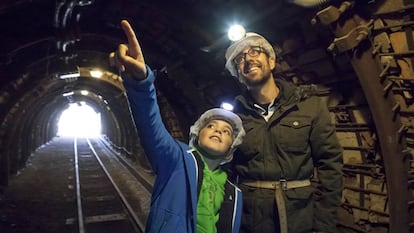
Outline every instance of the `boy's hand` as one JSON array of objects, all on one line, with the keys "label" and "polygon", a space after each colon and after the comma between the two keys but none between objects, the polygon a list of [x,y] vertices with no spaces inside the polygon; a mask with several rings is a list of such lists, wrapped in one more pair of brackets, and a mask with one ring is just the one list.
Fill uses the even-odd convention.
[{"label": "boy's hand", "polygon": [[133,30],[131,26],[127,20],[122,20],[121,25],[123,29],[128,40],[128,44],[120,44],[117,51],[110,53],[109,57],[110,61],[110,64],[117,67],[119,71],[126,73],[130,77],[137,78],[135,79],[141,80],[145,79],[147,71],[143,55],[141,49],[140,45]]}]

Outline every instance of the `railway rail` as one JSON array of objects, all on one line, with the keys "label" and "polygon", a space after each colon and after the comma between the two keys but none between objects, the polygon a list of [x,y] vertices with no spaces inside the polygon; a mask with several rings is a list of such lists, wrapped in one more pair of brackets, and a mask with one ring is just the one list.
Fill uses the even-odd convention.
[{"label": "railway rail", "polygon": [[67,219],[67,224],[76,224],[78,233],[110,232],[139,233],[144,232],[146,216],[149,206],[148,202],[151,190],[151,182],[141,175],[139,170],[112,151],[99,139],[78,138],[74,138],[74,164],[76,200],[76,211],[74,211],[74,218]]}]

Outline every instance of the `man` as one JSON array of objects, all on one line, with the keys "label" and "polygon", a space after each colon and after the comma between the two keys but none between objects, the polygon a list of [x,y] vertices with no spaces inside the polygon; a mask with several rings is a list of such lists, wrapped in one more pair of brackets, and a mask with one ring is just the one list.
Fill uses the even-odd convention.
[{"label": "man", "polygon": [[[326,104],[318,97],[309,95],[309,91],[274,77],[272,72],[276,65],[276,56],[273,48],[265,38],[258,34],[249,32],[242,39],[231,44],[226,52],[226,67],[233,76],[237,77],[240,82],[246,86],[247,91],[235,99],[235,112],[241,117],[246,133],[243,143],[234,154],[234,169],[239,181],[243,194],[243,212],[241,233],[271,233],[280,232],[285,233],[334,232],[337,219],[337,209],[341,202],[342,184],[342,149],[336,137],[334,125],[330,121],[330,116]],[[311,184],[310,180],[313,176],[315,168],[319,182],[316,189]]]},{"label": "man", "polygon": [[220,165],[231,160],[235,149],[240,144],[245,133],[240,118],[232,112],[222,109],[211,109],[202,114],[190,129],[190,141],[188,145],[176,140],[169,134],[162,121],[157,101],[156,92],[154,85],[155,75],[145,63],[140,46],[133,30],[128,22],[123,20],[121,25],[128,39],[128,44],[121,44],[116,52],[110,54],[111,61],[121,71],[124,84],[134,120],[141,142],[156,175],[152,196],[150,212],[148,218],[145,232],[170,233],[238,233],[240,226],[242,197],[239,189],[227,180],[227,174],[221,169]]}]

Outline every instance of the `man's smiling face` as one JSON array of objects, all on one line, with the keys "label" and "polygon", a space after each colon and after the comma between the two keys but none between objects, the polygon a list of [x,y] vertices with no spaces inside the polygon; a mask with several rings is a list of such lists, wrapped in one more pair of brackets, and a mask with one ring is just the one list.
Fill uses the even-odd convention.
[{"label": "man's smiling face", "polygon": [[[252,47],[247,47],[237,56],[238,58],[236,64],[238,75],[239,81],[244,84],[248,87],[254,87],[259,86],[267,82],[267,81],[272,75],[271,71],[275,68],[275,59],[269,57],[262,49],[257,52],[250,52],[253,50],[258,48]],[[241,58],[240,56],[244,56]]]}]

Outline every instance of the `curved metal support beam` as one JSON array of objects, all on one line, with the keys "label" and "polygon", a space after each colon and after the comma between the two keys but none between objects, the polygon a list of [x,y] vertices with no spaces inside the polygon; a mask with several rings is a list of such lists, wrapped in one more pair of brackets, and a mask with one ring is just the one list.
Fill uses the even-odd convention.
[{"label": "curved metal support beam", "polygon": [[[409,161],[406,159],[403,151],[406,149],[405,138],[398,133],[402,125],[399,115],[394,113],[393,108],[395,104],[392,94],[387,94],[384,88],[387,84],[387,82],[382,83],[380,78],[381,70],[380,66],[373,55],[373,45],[368,43],[364,43],[359,45],[354,51],[350,52],[351,56],[351,63],[358,77],[367,101],[369,105],[379,138],[380,145],[385,169],[388,195],[389,199],[388,201],[390,218],[390,224],[389,233],[409,233],[409,206],[408,175]],[[360,25],[359,18],[355,16],[352,18],[348,18],[341,24],[336,25],[334,33],[338,37],[346,34],[353,29]]]}]

